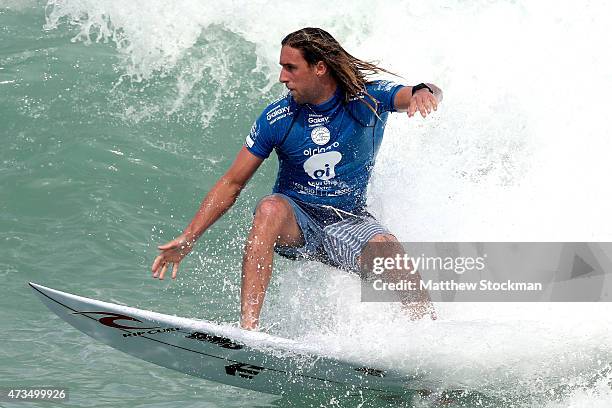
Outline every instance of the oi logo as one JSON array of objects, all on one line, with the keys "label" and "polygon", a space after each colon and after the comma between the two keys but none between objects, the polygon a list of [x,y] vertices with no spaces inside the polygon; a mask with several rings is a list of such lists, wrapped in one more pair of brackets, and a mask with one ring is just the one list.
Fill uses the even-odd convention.
[{"label": "oi logo", "polygon": [[335,166],[339,163],[342,158],[342,154],[336,151],[332,151],[314,155],[304,162],[303,166],[306,173],[312,178],[316,180],[329,180],[335,177]]}]

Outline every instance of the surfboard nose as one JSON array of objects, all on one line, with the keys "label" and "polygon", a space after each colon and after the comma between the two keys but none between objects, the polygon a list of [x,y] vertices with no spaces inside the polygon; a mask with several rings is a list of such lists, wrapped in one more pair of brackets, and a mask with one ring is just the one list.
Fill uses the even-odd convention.
[{"label": "surfboard nose", "polygon": [[53,291],[53,289],[47,287],[30,281],[29,280],[28,285],[38,294],[47,294]]}]

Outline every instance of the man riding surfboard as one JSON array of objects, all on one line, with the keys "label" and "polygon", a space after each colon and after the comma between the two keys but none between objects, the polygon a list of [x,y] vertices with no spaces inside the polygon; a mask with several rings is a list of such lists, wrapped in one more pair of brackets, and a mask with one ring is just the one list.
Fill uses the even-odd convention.
[{"label": "man riding surfboard", "polygon": [[[286,36],[281,43],[279,80],[290,90],[288,94],[269,105],[255,122],[233,164],[207,194],[194,218],[181,235],[159,248],[160,252],[152,266],[153,277],[162,279],[172,264],[172,279],[176,278],[180,262],[192,249],[198,238],[232,206],[243,188],[264,160],[275,150],[279,160],[279,170],[273,193],[263,198],[256,207],[252,226],[245,246],[242,267],[241,308],[241,326],[246,329],[257,329],[265,293],[271,278],[274,252],[286,257],[313,259],[350,271],[361,272],[367,260],[377,255],[377,243],[384,243],[401,248],[396,238],[366,210],[366,192],[389,112],[407,112],[410,118],[418,111],[424,118],[436,109],[442,98],[442,91],[433,84],[405,86],[382,80],[368,81],[369,75],[387,71],[373,64],[353,57],[327,32],[319,28],[304,28]],[[411,316],[417,318],[434,313],[428,294],[417,290],[405,303]],[[420,279],[419,274],[412,270],[411,279]]]}]

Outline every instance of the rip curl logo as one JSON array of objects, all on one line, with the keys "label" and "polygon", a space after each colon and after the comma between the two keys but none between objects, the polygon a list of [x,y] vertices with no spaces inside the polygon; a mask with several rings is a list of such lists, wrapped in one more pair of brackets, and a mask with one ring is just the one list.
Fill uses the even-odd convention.
[{"label": "rip curl logo", "polygon": [[316,180],[329,180],[335,178],[335,166],[339,163],[342,158],[342,154],[336,151],[328,152],[314,155],[304,162],[303,166],[306,173],[312,178]]},{"label": "rip curl logo", "polygon": [[[72,314],[80,314],[95,318],[99,322],[104,325],[108,327],[120,329],[134,329],[138,330],[151,329],[157,329],[161,326],[149,327],[140,327],[128,326],[121,324],[117,323],[118,320],[124,320],[137,322],[142,323],[140,320],[133,317],[116,313],[108,312],[76,312]],[[103,317],[98,318],[89,315],[103,315]]]},{"label": "rip curl logo", "polygon": [[323,126],[319,126],[314,128],[311,133],[311,138],[313,142],[320,146],[322,146],[326,144],[330,141],[330,136],[331,138],[330,132],[327,128]]}]

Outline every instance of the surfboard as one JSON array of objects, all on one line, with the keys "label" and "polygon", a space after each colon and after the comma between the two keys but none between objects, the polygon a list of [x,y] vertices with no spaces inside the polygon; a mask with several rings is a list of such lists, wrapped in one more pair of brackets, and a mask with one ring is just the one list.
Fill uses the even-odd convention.
[{"label": "surfboard", "polygon": [[70,294],[30,282],[32,289],[49,309],[75,328],[113,348],[143,360],[190,375],[216,382],[275,395],[294,395],[314,390],[341,391],[345,393],[374,393],[383,398],[404,398],[428,387],[420,376],[409,376],[376,367],[371,367],[320,354],[314,347],[289,339],[276,337],[266,333],[242,330],[236,327],[162,314]]}]

